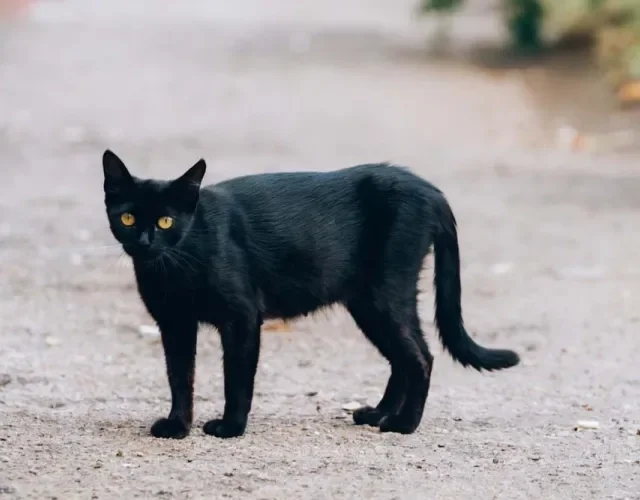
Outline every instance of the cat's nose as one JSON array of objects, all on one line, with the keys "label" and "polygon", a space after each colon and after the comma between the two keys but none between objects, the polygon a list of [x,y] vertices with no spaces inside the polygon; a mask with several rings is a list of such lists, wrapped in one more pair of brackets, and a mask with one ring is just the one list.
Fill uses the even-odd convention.
[{"label": "cat's nose", "polygon": [[148,248],[151,244],[150,237],[149,239],[149,234],[146,232],[144,232],[140,235],[139,240],[139,245],[144,248]]}]

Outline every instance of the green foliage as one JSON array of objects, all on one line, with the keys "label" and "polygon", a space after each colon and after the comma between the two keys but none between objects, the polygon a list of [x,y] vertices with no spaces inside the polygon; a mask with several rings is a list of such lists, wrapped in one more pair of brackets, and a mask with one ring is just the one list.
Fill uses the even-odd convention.
[{"label": "green foliage", "polygon": [[[615,88],[620,88],[629,82],[640,82],[640,0],[501,0],[502,15],[509,32],[513,44],[520,49],[535,50],[545,44],[559,42],[563,40],[579,40],[590,39],[595,41],[597,61],[607,81]],[[440,14],[451,13],[461,8],[464,4],[464,0],[420,0],[421,12]],[[635,91],[640,101],[640,83]]]},{"label": "green foliage", "polygon": [[[503,0],[503,5],[505,12],[507,25],[513,39],[517,46],[524,48],[532,48],[540,46],[540,27],[543,15],[543,8],[538,0]],[[448,13],[453,12],[463,6],[464,0],[422,0],[421,7],[422,12],[427,13]],[[595,2],[599,2],[603,0],[589,0]]]},{"label": "green foliage", "polygon": [[539,0],[503,0],[506,16],[507,25],[512,38],[518,48],[527,49],[533,49],[541,47],[541,30],[544,12],[543,8]]},{"label": "green foliage", "polygon": [[[640,0],[501,0],[502,14],[514,45],[520,48],[527,49],[539,48],[543,43],[543,33],[553,32],[560,38],[578,33],[592,35],[605,25],[614,22],[618,24],[629,24],[640,16]],[[453,12],[464,6],[464,0],[421,0],[421,12],[440,14]]]},{"label": "green foliage", "polygon": [[422,12],[451,12],[457,9],[462,6],[463,0],[422,0],[421,7]]}]

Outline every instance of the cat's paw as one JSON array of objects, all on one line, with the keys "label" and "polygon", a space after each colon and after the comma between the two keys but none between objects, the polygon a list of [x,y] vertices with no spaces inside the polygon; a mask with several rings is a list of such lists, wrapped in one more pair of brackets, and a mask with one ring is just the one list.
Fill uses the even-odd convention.
[{"label": "cat's paw", "polygon": [[381,432],[391,432],[403,434],[412,434],[417,428],[419,423],[414,423],[401,418],[399,415],[387,415],[380,421],[379,426]]},{"label": "cat's paw", "polygon": [[203,430],[204,433],[210,435],[220,438],[229,438],[238,437],[243,435],[246,427],[246,423],[221,419],[214,419],[205,423]]},{"label": "cat's paw", "polygon": [[353,414],[353,420],[356,425],[362,425],[379,426],[381,421],[386,415],[382,413],[377,409],[369,406],[365,406],[354,411]]},{"label": "cat's paw", "polygon": [[152,436],[159,438],[182,439],[186,437],[189,433],[190,429],[183,421],[176,419],[161,418],[154,423],[151,428],[151,432]]}]

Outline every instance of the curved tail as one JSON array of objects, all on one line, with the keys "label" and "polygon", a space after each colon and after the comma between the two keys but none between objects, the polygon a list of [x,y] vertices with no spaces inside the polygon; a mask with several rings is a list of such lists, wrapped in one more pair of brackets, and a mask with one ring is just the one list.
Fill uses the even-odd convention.
[{"label": "curved tail", "polygon": [[439,226],[435,232],[434,239],[435,261],[434,286],[435,290],[435,321],[442,344],[452,357],[465,367],[470,366],[479,371],[485,370],[492,371],[511,367],[517,365],[520,360],[517,353],[510,350],[485,348],[476,343],[468,334],[463,324],[461,302],[460,259],[455,216],[443,195],[435,213],[439,216]]}]

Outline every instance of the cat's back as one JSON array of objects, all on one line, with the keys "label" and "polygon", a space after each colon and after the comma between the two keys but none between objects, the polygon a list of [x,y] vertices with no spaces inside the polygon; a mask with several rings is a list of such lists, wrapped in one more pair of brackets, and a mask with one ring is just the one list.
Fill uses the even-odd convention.
[{"label": "cat's back", "polygon": [[301,203],[326,201],[333,203],[343,200],[352,200],[368,188],[374,190],[387,191],[394,188],[403,189],[433,187],[423,179],[411,172],[408,168],[387,163],[377,163],[375,164],[363,164],[330,171],[288,172],[268,173],[240,176],[207,186],[205,190],[223,193],[244,203],[281,203],[292,202]]}]

